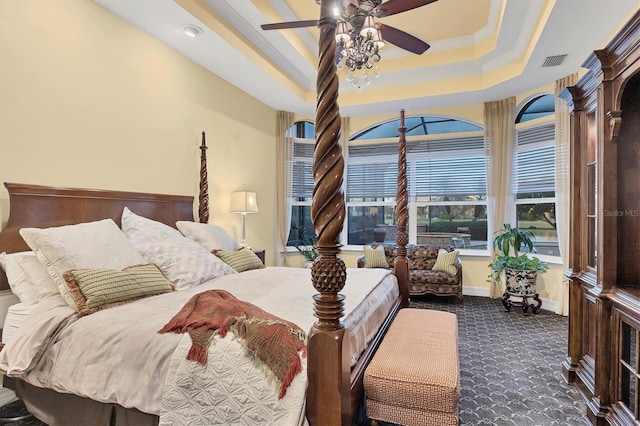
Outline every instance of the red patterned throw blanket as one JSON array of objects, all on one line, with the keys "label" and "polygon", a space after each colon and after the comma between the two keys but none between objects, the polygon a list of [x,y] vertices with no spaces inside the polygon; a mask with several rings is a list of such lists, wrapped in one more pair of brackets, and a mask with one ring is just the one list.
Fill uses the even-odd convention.
[{"label": "red patterned throw blanket", "polygon": [[232,331],[244,346],[249,357],[267,367],[280,382],[279,399],[283,398],[288,387],[296,375],[303,370],[299,354],[306,356],[306,336],[304,331],[294,324],[271,314],[248,302],[239,300],[227,291],[221,290],[210,290],[194,295],[183,307],[158,333],[188,333],[193,341],[186,359],[195,361],[202,365],[206,365],[209,344],[215,333],[224,339],[228,331]]}]

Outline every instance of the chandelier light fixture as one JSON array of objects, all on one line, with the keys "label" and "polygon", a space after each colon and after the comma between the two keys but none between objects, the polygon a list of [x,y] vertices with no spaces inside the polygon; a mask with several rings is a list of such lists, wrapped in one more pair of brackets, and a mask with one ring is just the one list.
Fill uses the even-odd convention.
[{"label": "chandelier light fixture", "polygon": [[377,65],[381,58],[379,54],[379,49],[385,45],[380,29],[376,27],[372,16],[367,16],[364,20],[360,31],[355,30],[349,22],[342,20],[337,23],[336,34],[336,61],[337,69],[340,70],[346,67],[347,71],[346,80],[359,90],[361,87],[361,82],[368,86],[371,82],[371,77],[377,78],[380,74]]},{"label": "chandelier light fixture", "polygon": [[[334,5],[333,13],[336,23],[335,39],[336,43],[335,63],[339,71],[346,67],[347,73],[346,79],[359,91],[362,84],[367,85],[371,83],[371,79],[379,77],[380,73],[377,67],[377,63],[381,58],[379,51],[385,44],[385,40],[395,46],[417,55],[421,55],[430,47],[428,43],[404,31],[376,20],[422,7],[438,0],[316,0],[317,3],[326,6]],[[301,28],[318,26],[322,25],[322,20],[299,20],[295,21],[264,24],[260,26],[264,30],[275,30]]]}]

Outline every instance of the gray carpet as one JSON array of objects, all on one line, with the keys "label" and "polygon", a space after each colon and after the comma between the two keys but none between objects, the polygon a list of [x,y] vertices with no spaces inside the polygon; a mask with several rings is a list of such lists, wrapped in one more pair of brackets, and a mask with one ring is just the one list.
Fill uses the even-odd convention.
[{"label": "gray carpet", "polygon": [[459,416],[461,425],[532,426],[561,426],[584,425],[585,406],[576,389],[566,384],[561,375],[561,363],[566,355],[568,318],[560,316],[542,309],[536,314],[523,315],[521,309],[513,308],[509,313],[505,312],[500,300],[466,296],[463,307],[459,307],[455,298],[413,298],[412,307],[444,310],[457,314],[459,329],[459,355],[461,374],[461,395]]},{"label": "gray carpet", "polygon": [[[444,310],[457,314],[459,327],[459,355],[461,371],[460,425],[531,426],[562,426],[583,425],[583,415],[585,407],[576,390],[565,384],[561,376],[561,363],[566,353],[568,319],[543,309],[537,314],[524,315],[520,309],[512,309],[511,313],[506,313],[499,300],[466,296],[463,307],[458,306],[457,299],[429,297],[412,299],[412,307]],[[8,407],[0,407],[0,417],[12,417],[23,414],[21,403],[17,402]],[[41,425],[36,419],[11,424],[18,426]]]}]

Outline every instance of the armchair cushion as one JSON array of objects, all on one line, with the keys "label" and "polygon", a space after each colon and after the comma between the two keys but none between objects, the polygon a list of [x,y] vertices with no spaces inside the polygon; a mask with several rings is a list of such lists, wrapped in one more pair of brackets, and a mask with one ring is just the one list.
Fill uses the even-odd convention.
[{"label": "armchair cushion", "polygon": [[456,264],[459,256],[459,251],[455,251],[449,252],[444,249],[439,249],[436,261],[432,268],[433,271],[439,271],[447,273],[454,276],[457,272]]},{"label": "armchair cushion", "polygon": [[364,246],[364,258],[365,256],[364,267],[367,268],[389,268],[389,264],[386,258],[385,254],[384,247],[380,245],[376,246]]}]

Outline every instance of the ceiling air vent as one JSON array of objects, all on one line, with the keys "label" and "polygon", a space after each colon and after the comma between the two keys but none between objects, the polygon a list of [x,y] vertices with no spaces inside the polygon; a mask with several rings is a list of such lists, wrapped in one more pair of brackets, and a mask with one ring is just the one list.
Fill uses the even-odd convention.
[{"label": "ceiling air vent", "polygon": [[561,65],[564,60],[567,56],[567,54],[562,54],[560,55],[548,56],[544,61],[542,65],[543,68],[548,67],[558,66]]}]

